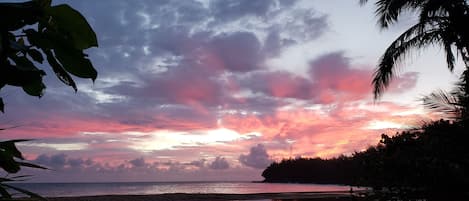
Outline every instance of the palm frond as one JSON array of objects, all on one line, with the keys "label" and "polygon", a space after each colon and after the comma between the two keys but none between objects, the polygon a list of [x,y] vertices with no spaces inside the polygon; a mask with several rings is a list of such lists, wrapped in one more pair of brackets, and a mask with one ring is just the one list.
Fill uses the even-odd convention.
[{"label": "palm frond", "polygon": [[458,97],[451,93],[441,90],[439,90],[434,92],[429,95],[422,98],[425,109],[426,108],[433,111],[449,115],[449,118],[457,118],[460,116],[460,112],[461,112],[460,108],[458,105],[459,100]]},{"label": "palm frond", "polygon": [[[469,20],[469,0],[375,0],[375,13],[378,19],[377,21],[381,28],[385,29],[398,21],[402,13],[409,11],[418,14],[418,22],[403,33],[395,40],[389,46],[381,58],[376,70],[373,75],[373,88],[374,98],[378,100],[394,76],[398,64],[414,51],[423,49],[430,45],[438,45],[442,47],[445,52],[447,66],[450,71],[454,70],[456,61],[456,57],[460,55],[465,64],[466,68],[465,74],[469,74],[469,42],[467,24]],[[425,98],[427,108],[430,108],[448,112],[455,115],[465,116],[463,118],[469,118],[469,90],[468,75],[463,75],[461,82],[457,85],[460,89],[455,89],[448,93],[441,91],[435,92]],[[368,3],[368,0],[358,0],[361,5]],[[453,51],[456,51],[457,56]]]},{"label": "palm frond", "polygon": [[385,29],[389,27],[389,26],[397,21],[400,15],[401,14],[402,14],[404,10],[410,10],[410,11],[418,9],[426,0],[379,0],[375,3],[376,7],[375,13],[378,18],[378,24],[379,24],[381,28]]},{"label": "palm frond", "polygon": [[26,195],[30,196],[30,198],[43,201],[48,201],[47,199],[43,197],[38,194],[34,193],[24,189],[13,186],[8,184],[2,183],[1,185],[0,183],[0,188],[7,188],[12,189]]},{"label": "palm frond", "polygon": [[444,0],[426,0],[426,2],[425,3],[420,5],[420,9],[419,20],[422,21],[426,21],[428,17],[437,16],[443,16],[447,14],[451,8],[451,4],[456,1],[452,0],[453,1]]},{"label": "palm frond", "polygon": [[455,62],[455,57],[452,51],[452,47],[451,43],[446,40],[442,40],[444,50],[445,50],[446,57],[446,61],[448,66],[448,69],[452,72],[454,70]]},{"label": "palm frond", "polygon": [[467,82],[469,74],[469,69],[466,69],[461,76],[459,81],[455,85],[455,86],[449,93],[441,90],[434,92],[431,94],[422,98],[425,108],[447,115],[447,117],[453,119],[457,121],[469,121],[469,93],[467,85],[469,84]]},{"label": "palm frond", "polygon": [[431,44],[440,42],[441,38],[440,35],[443,30],[437,29],[428,29],[428,26],[424,23],[418,23],[410,28],[402,34],[394,41],[391,44],[386,50],[382,57],[381,56],[380,62],[373,76],[372,84],[374,89],[373,91],[375,99],[378,99],[387,87],[394,76],[397,64],[401,62],[412,50],[416,49],[420,49]]},{"label": "palm frond", "polygon": [[368,1],[369,0],[359,0],[359,4],[362,5],[366,4]]}]

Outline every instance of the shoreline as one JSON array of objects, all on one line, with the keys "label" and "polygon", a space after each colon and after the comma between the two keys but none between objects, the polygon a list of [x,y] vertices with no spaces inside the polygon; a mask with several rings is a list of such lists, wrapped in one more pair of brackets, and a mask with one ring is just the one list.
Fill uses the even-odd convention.
[{"label": "shoreline", "polygon": [[329,201],[335,201],[350,200],[353,196],[358,196],[361,191],[351,193],[347,191],[333,191],[329,192],[297,192],[275,193],[265,193],[243,194],[228,194],[212,193],[208,194],[202,193],[172,193],[164,194],[142,195],[107,195],[87,196],[65,197],[49,197],[48,201],[143,201],[166,200],[191,201],[207,200],[218,201],[241,200],[306,200]]}]

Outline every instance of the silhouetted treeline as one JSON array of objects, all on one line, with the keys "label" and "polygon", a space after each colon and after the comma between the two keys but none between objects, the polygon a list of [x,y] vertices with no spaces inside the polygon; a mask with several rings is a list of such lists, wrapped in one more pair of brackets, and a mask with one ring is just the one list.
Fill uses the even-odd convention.
[{"label": "silhouetted treeline", "polygon": [[469,182],[469,132],[463,122],[451,123],[450,121],[440,120],[423,126],[419,129],[400,132],[391,137],[383,134],[379,144],[361,152],[357,152],[350,156],[342,156],[330,159],[312,158],[303,158],[284,160],[279,163],[272,163],[262,174],[266,182],[295,182],[306,183],[339,184],[373,187],[375,189],[406,189],[431,191],[436,190],[440,192],[468,192]]}]

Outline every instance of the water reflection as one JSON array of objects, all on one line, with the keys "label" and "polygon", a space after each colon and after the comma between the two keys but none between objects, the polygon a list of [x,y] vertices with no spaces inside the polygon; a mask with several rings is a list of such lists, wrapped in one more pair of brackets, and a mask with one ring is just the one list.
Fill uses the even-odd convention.
[{"label": "water reflection", "polygon": [[301,184],[287,184],[240,182],[142,182],[132,183],[128,183],[52,183],[16,184],[16,186],[24,188],[48,197],[65,196],[111,195],[121,195],[125,194],[138,195],[176,193],[209,194],[207,193],[228,194],[242,194],[265,193],[301,192],[320,192],[347,191],[351,188],[347,186],[331,185]]}]

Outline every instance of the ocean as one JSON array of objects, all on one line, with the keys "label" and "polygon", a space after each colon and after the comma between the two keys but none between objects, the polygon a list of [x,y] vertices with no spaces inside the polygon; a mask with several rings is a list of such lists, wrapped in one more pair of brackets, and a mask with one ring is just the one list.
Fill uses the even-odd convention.
[{"label": "ocean", "polygon": [[76,196],[101,195],[120,195],[124,194],[131,195],[161,194],[168,193],[219,193],[238,194],[261,193],[303,192],[345,191],[351,190],[349,186],[309,184],[294,184],[239,182],[119,182],[115,183],[15,183],[14,186],[20,187],[47,197]]}]

